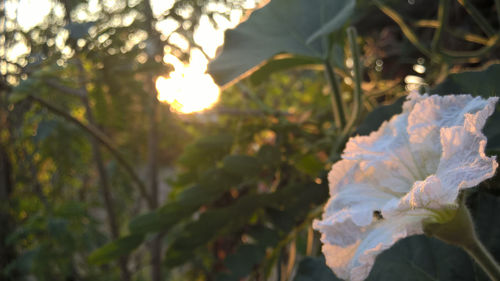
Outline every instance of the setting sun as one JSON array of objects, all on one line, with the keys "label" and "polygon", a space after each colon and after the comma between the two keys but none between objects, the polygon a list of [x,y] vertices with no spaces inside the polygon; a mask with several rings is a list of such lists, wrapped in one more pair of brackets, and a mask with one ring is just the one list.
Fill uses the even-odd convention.
[{"label": "setting sun", "polygon": [[175,63],[175,70],[171,72],[168,78],[164,77],[159,77],[156,81],[156,87],[158,91],[158,100],[169,103],[174,111],[185,113],[192,113],[204,110],[210,108],[218,101],[220,93],[220,89],[214,82],[210,75],[205,73],[205,68],[197,64],[186,65]]}]

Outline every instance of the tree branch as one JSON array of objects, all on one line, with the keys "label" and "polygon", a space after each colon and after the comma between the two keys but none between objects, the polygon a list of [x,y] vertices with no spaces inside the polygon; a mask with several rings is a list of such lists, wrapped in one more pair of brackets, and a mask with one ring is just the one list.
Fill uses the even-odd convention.
[{"label": "tree branch", "polygon": [[85,97],[85,93],[83,90],[79,89],[75,89],[64,85],[60,83],[55,79],[48,79],[43,81],[49,86],[57,90],[80,98],[84,98]]},{"label": "tree branch", "polygon": [[152,204],[151,198],[147,194],[145,185],[136,173],[132,167],[112,144],[112,143],[107,136],[103,134],[100,130],[91,125],[83,123],[69,114],[48,102],[38,97],[32,96],[34,95],[29,95],[28,98],[46,108],[55,114],[62,117],[68,121],[76,125],[97,139],[101,144],[107,148],[109,152],[113,155],[126,171],[130,175],[131,179],[135,182],[141,194],[145,199],[148,203],[148,206]]}]

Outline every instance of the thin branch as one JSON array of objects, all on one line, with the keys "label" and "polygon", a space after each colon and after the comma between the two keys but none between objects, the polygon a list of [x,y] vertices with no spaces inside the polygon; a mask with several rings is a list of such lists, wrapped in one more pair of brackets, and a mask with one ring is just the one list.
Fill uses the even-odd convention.
[{"label": "thin branch", "polygon": [[493,27],[489,24],[488,20],[483,17],[477,8],[467,0],[457,0],[466,10],[472,17],[479,27],[484,31],[486,35],[490,37],[494,35],[496,33]]},{"label": "thin branch", "polygon": [[236,85],[241,91],[244,95],[257,104],[258,107],[266,114],[273,115],[275,114],[275,110],[261,101],[253,91],[253,90],[248,87],[242,83],[241,82],[236,84]]},{"label": "thin branch", "polygon": [[357,39],[357,33],[355,27],[349,27],[347,30],[348,39],[352,57],[353,61],[354,75],[354,79],[355,85],[353,95],[353,107],[349,121],[344,129],[343,134],[348,135],[352,129],[357,123],[359,119],[361,113],[362,105],[362,97],[363,91],[361,86],[363,78],[362,75],[362,67],[360,59],[359,47],[356,41]]},{"label": "thin branch", "polygon": [[83,123],[69,114],[46,101],[38,97],[32,96],[34,95],[29,95],[28,98],[46,108],[55,114],[60,116],[76,125],[97,139],[102,145],[106,147],[109,151],[117,160],[123,167],[138,187],[141,194],[145,199],[148,203],[148,205],[152,205],[151,200],[146,191],[146,186],[141,180],[132,167],[112,144],[112,143],[107,136],[103,134],[100,130],[90,125]]},{"label": "thin branch", "polygon": [[401,15],[391,8],[378,0],[374,0],[374,3],[378,6],[380,10],[394,21],[401,29],[403,33],[414,46],[421,52],[428,57],[432,58],[433,54],[419,41],[416,35],[412,29],[406,24]]},{"label": "thin branch", "polygon": [[[92,136],[88,139],[90,140],[92,151],[96,166],[99,178],[100,188],[104,201],[105,208],[108,214],[109,225],[113,239],[119,239],[120,233],[118,223],[116,216],[113,199],[112,200],[111,190],[106,169],[103,160],[99,144],[96,138]],[[86,88],[86,79],[85,70],[80,59],[77,56],[76,61],[77,67],[79,74],[78,73],[80,87],[79,91],[81,94],[81,99],[85,109],[86,118],[89,124],[94,127],[97,127],[88,98],[88,92]],[[126,265],[126,261],[120,259],[120,264],[125,275],[124,279],[129,279],[129,273]],[[53,84],[64,88],[64,85],[58,85],[58,82]]]},{"label": "thin branch", "polygon": [[[159,121],[158,118],[159,109],[157,97],[158,93],[155,85],[153,73],[149,73],[147,76],[150,95],[146,98],[150,101],[149,124],[150,126],[148,134],[148,172],[150,188],[152,199],[150,208],[153,210],[157,208],[159,204],[158,155],[159,150],[158,141],[159,137],[158,126]],[[148,53],[150,61],[159,55],[163,55],[160,37],[158,32],[155,27],[155,19],[151,5],[150,0],[143,1],[144,5],[146,28],[149,38],[151,38],[156,52]],[[151,247],[151,281],[162,281],[162,234],[160,233],[152,240]]]},{"label": "thin branch", "polygon": [[482,48],[478,50],[472,51],[457,51],[445,50],[441,50],[440,53],[444,56],[451,59],[465,59],[481,57],[485,55],[491,50],[499,46],[500,40],[500,34],[497,34],[489,39],[487,44]]},{"label": "thin branch", "polygon": [[341,97],[339,84],[337,78],[334,73],[333,68],[329,61],[325,60],[324,62],[325,74],[331,88],[331,96],[332,108],[335,122],[337,127],[341,130],[345,128],[346,124],[346,118]]},{"label": "thin branch", "polygon": [[439,21],[435,20],[426,19],[422,19],[422,20],[415,21],[413,24],[414,27],[425,28],[438,28],[439,26]]},{"label": "thin branch", "polygon": [[55,79],[49,79],[45,80],[45,82],[47,85],[59,91],[81,98],[85,97],[85,93],[83,90],[79,89],[75,89],[64,85],[60,83]]},{"label": "thin branch", "polygon": [[439,49],[441,40],[442,38],[443,31],[445,28],[446,24],[448,20],[449,8],[449,0],[441,0],[439,1],[438,12],[438,25],[436,30],[435,30],[431,44],[431,49],[434,53],[435,52]]},{"label": "thin branch", "polygon": [[[269,115],[269,113],[262,110],[252,109],[226,108],[228,107],[216,107],[216,108],[206,111],[206,113],[211,113],[225,115],[238,115],[257,116],[263,116]],[[293,116],[293,114],[289,113],[289,112],[276,110],[271,114],[273,115],[286,116]]]},{"label": "thin branch", "polygon": [[498,19],[499,25],[500,23],[500,0],[495,0],[495,5]]},{"label": "thin branch", "polygon": [[[445,26],[445,30],[452,35],[460,39],[470,42],[483,45],[487,45],[489,39],[476,34],[471,33],[461,30],[452,30]],[[429,28],[438,28],[439,26],[439,22],[435,20],[420,20],[414,23],[415,28],[416,27]]]}]

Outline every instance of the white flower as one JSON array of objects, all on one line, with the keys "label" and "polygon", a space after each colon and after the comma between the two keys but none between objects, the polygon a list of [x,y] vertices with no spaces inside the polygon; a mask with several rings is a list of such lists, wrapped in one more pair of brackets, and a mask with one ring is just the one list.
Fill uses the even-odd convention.
[{"label": "white flower", "polygon": [[423,233],[423,222],[444,222],[445,216],[458,207],[457,198],[459,190],[472,187],[493,176],[498,165],[494,157],[485,156],[486,137],[481,132],[487,119],[493,113],[498,97],[493,97],[486,100],[468,95],[431,96],[412,93],[403,105],[403,112],[382,124],[378,131],[372,133],[368,136],[357,136],[349,140],[340,161],[334,164],[329,174],[330,198],[325,208],[322,221],[314,221],[313,227],[322,233],[323,250],[327,264],[340,278],[354,281],[363,280],[367,277],[378,254],[389,248],[399,240],[408,236]]}]

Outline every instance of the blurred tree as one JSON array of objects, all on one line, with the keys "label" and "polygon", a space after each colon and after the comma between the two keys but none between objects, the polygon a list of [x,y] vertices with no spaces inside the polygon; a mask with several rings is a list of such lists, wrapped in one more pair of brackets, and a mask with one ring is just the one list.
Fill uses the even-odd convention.
[{"label": "blurred tree", "polygon": [[[3,20],[0,101],[0,224],[1,276],[8,281],[31,277],[41,280],[315,280],[337,280],[325,266],[320,254],[318,236],[310,226],[328,197],[327,170],[337,160],[347,138],[355,133],[368,134],[396,112],[406,91],[422,88],[445,94],[465,92],[486,96],[498,94],[498,65],[488,66],[498,59],[499,1],[369,1],[273,0],[232,31],[227,31],[225,45],[208,69],[217,83],[227,88],[217,107],[201,115],[179,115],[171,113],[167,105],[159,104],[153,79],[172,70],[162,59],[166,53],[187,61],[191,49],[200,48],[192,38],[203,17],[207,17],[215,24],[216,15],[228,16],[232,9],[244,9],[245,1],[216,0],[206,1],[177,0],[162,11],[155,10],[153,1],[51,1],[50,13],[41,24],[25,29],[2,7]],[[454,249],[419,236],[403,242],[378,262],[371,280],[398,280],[397,275],[416,276],[424,272],[440,280],[452,280],[453,274],[484,280],[469,260]],[[488,212],[495,212],[498,191],[491,189],[470,196],[474,215],[479,218],[479,233],[489,238],[488,246],[498,258],[497,228],[489,229]],[[461,266],[458,270],[440,262],[433,271],[417,249],[424,249],[427,255],[453,256]],[[492,125],[486,126],[490,153],[498,153],[498,130]],[[12,58],[5,54],[20,44],[28,47],[25,53]],[[169,21],[173,32],[165,35],[158,28]],[[189,43],[187,48],[176,44],[179,35]],[[485,67],[479,72],[462,72],[469,67]],[[403,262],[416,265],[411,269]]]},{"label": "blurred tree", "polygon": [[[188,135],[166,106],[158,107],[154,79],[169,72],[171,67],[163,62],[163,56],[168,53],[187,61],[191,48],[200,48],[193,38],[194,32],[204,16],[214,23],[217,16],[229,17],[230,9],[243,9],[243,1],[173,1],[169,7],[154,11],[149,1],[68,1],[46,1],[51,7],[49,13],[41,22],[29,27],[21,26],[12,10],[19,2],[2,2],[2,55],[0,64],[2,69],[2,127],[2,198],[9,197],[8,204],[2,205],[2,221],[9,220],[2,240],[3,276],[33,275],[42,280],[74,279],[117,278],[115,269],[107,267],[97,268],[85,262],[90,251],[109,239],[118,239],[125,231],[124,224],[133,216],[144,209],[153,210],[158,207],[166,186],[160,191],[160,170],[163,176],[172,166]],[[161,235],[151,245],[151,261],[142,250],[133,261],[125,255],[118,260],[120,280],[130,280],[148,268],[143,265],[151,263],[151,280],[161,280]],[[188,47],[175,45],[171,39],[174,34],[185,39]],[[171,27],[170,33],[162,33],[158,28],[166,23]],[[72,201],[78,210],[67,212],[59,209],[69,208]],[[11,56],[16,47],[27,51]],[[86,227],[71,228],[72,223],[78,222]],[[14,260],[14,247],[20,256]],[[62,243],[56,247],[49,246],[56,242]],[[60,240],[60,235],[67,235],[66,239]],[[170,137],[160,132],[170,132]],[[15,169],[7,169],[9,163]]]}]

